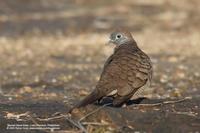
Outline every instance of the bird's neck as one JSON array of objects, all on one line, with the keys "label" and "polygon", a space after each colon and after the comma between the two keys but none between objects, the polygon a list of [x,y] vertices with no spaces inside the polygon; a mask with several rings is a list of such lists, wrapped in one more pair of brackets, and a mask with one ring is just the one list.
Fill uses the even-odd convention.
[{"label": "bird's neck", "polygon": [[128,42],[115,47],[114,53],[115,51],[115,53],[120,50],[125,49],[126,51],[130,51],[128,50],[132,51],[134,50],[135,51],[140,50],[139,47],[138,47],[136,42],[134,41],[130,41],[132,42]]}]

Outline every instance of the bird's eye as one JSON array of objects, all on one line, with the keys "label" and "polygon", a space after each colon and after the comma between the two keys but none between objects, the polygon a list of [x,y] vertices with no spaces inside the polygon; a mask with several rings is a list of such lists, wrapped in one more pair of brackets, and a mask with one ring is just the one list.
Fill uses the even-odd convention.
[{"label": "bird's eye", "polygon": [[122,37],[122,36],[123,35],[119,34],[115,37],[118,39]]}]

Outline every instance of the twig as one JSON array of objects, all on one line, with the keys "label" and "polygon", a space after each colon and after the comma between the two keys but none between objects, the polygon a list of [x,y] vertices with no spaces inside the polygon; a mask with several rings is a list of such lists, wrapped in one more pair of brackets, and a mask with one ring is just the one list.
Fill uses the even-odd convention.
[{"label": "twig", "polygon": [[38,126],[39,125],[31,115],[29,114],[28,116],[33,123]]},{"label": "twig", "polygon": [[[5,116],[9,119],[15,119],[17,121],[32,121],[35,125],[39,126],[39,125],[35,120],[30,114],[30,112],[28,112],[21,114],[16,114],[8,113],[7,111],[7,116]],[[38,129],[40,130],[47,131],[44,129]],[[20,118],[23,117],[25,118]]]},{"label": "twig", "polygon": [[79,122],[78,123],[79,127],[78,125],[79,129],[81,129],[84,133],[88,133],[84,126]]},{"label": "twig", "polygon": [[112,104],[113,103],[107,103],[109,104],[104,104],[104,105],[91,112],[87,114],[81,118],[80,118],[78,122],[80,122],[84,120],[86,118],[100,110],[105,107]]},{"label": "twig", "polygon": [[103,126],[107,126],[109,124],[105,124],[96,122],[82,122],[83,125],[94,125]]},{"label": "twig", "polygon": [[[98,111],[106,106],[113,104],[111,103],[108,104],[106,104],[89,113],[80,119],[79,118],[78,122],[76,122],[71,119],[66,115],[62,115],[54,117],[42,119],[40,118],[36,118],[40,121],[48,121],[56,119],[64,118],[68,120],[71,124],[82,130],[84,133],[88,133],[84,126],[82,125],[89,125],[85,123],[84,124],[80,122],[82,121],[86,118]],[[101,125],[96,123],[95,123],[97,125]],[[93,124],[94,126],[94,123]]]},{"label": "twig", "polygon": [[187,97],[179,100],[173,101],[166,101],[157,103],[149,104],[139,104],[135,106],[143,106],[146,107],[144,106],[148,107],[159,106],[167,104],[170,104],[182,102],[186,100],[191,99],[191,97]]},{"label": "twig", "polygon": [[174,112],[175,114],[186,115],[194,117],[198,116],[197,115],[193,113],[189,112]]},{"label": "twig", "polygon": [[30,112],[26,112],[21,114],[16,114],[8,112],[5,113],[7,113],[5,117],[8,119],[15,119],[17,121],[25,121],[27,120],[20,118],[23,117],[27,118],[27,115],[28,117]]},{"label": "twig", "polygon": [[[80,119],[79,120],[78,122],[79,126],[83,127],[81,120],[82,121],[86,118],[100,110],[105,107],[112,104],[113,103],[107,103],[109,104],[105,104],[102,106],[87,114]],[[87,133],[87,132],[88,131],[84,132]],[[87,125],[86,123],[85,125]]]},{"label": "twig", "polygon": [[36,118],[40,121],[48,121],[57,119],[64,118],[73,125],[79,129],[83,131],[81,132],[87,133],[87,131],[81,123],[77,122],[76,122],[70,118],[68,117],[70,116],[62,114],[60,115],[55,117],[45,118],[46,119]]},{"label": "twig", "polygon": [[88,133],[84,126],[80,123],[78,122],[76,122],[66,116],[64,117],[72,124],[83,131],[84,133]]},{"label": "twig", "polygon": [[53,117],[47,118],[41,119],[43,118],[36,118],[40,121],[48,121],[56,119],[64,118],[68,116],[67,115],[61,114],[61,115]]},{"label": "twig", "polygon": [[[113,104],[111,103],[107,104],[106,104],[102,106],[91,112],[79,119],[78,123],[79,127],[83,130],[84,133],[88,133],[87,132],[83,125],[81,121],[82,121],[86,118],[95,113],[106,106]],[[86,124],[85,123],[85,125],[86,125]]]},{"label": "twig", "polygon": [[175,109],[171,110],[174,111],[171,113],[181,115],[185,115],[189,116],[196,117],[198,113],[192,112],[193,111],[187,112],[181,112],[175,110]]},{"label": "twig", "polygon": [[69,130],[60,130],[58,131],[54,131],[54,133],[82,133],[82,131]]}]

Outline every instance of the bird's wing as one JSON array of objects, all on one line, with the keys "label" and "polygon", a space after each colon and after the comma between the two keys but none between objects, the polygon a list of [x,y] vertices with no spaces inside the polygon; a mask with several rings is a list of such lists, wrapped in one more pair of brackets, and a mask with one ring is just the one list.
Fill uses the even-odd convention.
[{"label": "bird's wing", "polygon": [[113,61],[114,55],[113,53],[106,61],[104,64],[103,71],[102,73],[104,73],[104,70],[106,70],[106,67]]},{"label": "bird's wing", "polygon": [[[149,75],[149,59],[148,61],[146,57],[145,58],[141,57],[144,55],[141,53],[130,53],[128,54],[121,59],[123,59],[125,63],[123,65],[123,62],[120,63],[122,69],[124,69],[123,72],[123,74],[125,75],[121,76],[121,80],[125,80],[126,82],[123,87],[119,87],[118,90],[118,95],[123,96],[127,95],[131,93],[133,93],[133,94],[141,87],[145,85],[148,79]],[[126,79],[122,78],[125,77],[126,77]]]},{"label": "bird's wing", "polygon": [[147,82],[149,75],[149,66],[148,60],[142,59],[139,54],[134,54],[134,56],[131,52],[131,54],[129,54],[113,56],[111,61],[105,66],[100,79],[99,83],[97,84],[97,88],[103,88],[106,95],[107,94],[111,92],[116,89],[117,89],[117,94],[121,96],[124,96],[135,92]]}]

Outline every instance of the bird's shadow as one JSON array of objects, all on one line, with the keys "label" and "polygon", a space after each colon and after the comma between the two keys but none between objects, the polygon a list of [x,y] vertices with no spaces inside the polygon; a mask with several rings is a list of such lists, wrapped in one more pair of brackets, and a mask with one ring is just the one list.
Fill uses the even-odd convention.
[{"label": "bird's shadow", "polygon": [[[135,104],[139,104],[144,100],[149,98],[143,97],[139,97],[139,98],[131,100],[130,100],[127,102],[126,103],[127,107],[128,106]],[[105,97],[107,98],[104,98],[100,101],[102,102],[96,102],[95,105],[100,106],[102,106],[113,102],[113,98],[109,97]],[[113,106],[113,104],[107,105],[110,107],[115,107],[117,106]],[[118,106],[116,107],[120,107],[122,106]]]}]

